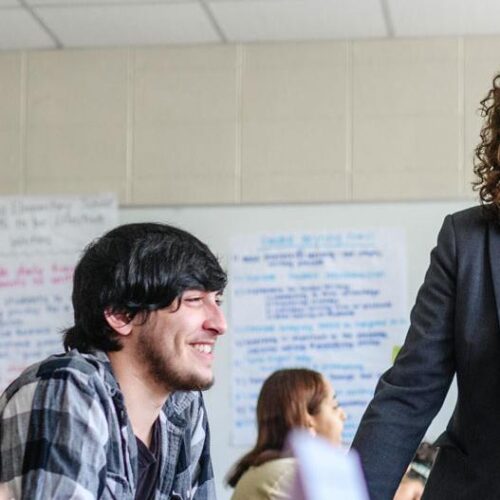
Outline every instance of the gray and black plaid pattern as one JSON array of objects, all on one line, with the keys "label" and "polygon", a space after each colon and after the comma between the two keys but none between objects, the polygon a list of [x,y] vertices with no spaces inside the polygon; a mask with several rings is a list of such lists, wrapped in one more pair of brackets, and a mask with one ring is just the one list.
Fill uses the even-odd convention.
[{"label": "gray and black plaid pattern", "polygon": [[[126,413],[123,396],[113,375],[106,353],[82,354],[74,350],[69,353],[53,356],[29,368],[7,388],[0,398],[0,483],[6,483],[15,499],[111,499],[134,500],[137,465],[137,450],[135,438]],[[215,488],[209,450],[209,429],[201,392],[179,392],[170,396],[160,415],[162,441],[160,471],[156,494],[158,500],[173,498],[199,500],[215,500]]]}]

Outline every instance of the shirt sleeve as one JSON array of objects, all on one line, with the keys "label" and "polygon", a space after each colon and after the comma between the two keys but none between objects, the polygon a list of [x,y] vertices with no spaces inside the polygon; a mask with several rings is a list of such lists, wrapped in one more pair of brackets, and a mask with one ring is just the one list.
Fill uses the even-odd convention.
[{"label": "shirt sleeve", "polygon": [[74,370],[67,369],[53,372],[19,388],[0,408],[1,418],[0,451],[0,482],[6,482],[15,499],[68,498],[87,500],[99,498],[104,490],[106,479],[106,449],[108,438],[108,429],[104,409],[89,384],[89,380]]},{"label": "shirt sleeve", "polygon": [[192,420],[193,424],[191,438],[191,456],[192,500],[215,500],[216,496],[213,469],[210,454],[210,434],[207,415],[202,395],[199,393],[198,404]]},{"label": "shirt sleeve", "polygon": [[454,333],[455,328],[456,276],[456,242],[454,225],[452,216],[447,216],[439,233],[437,247],[431,252],[431,262],[411,313],[409,330],[404,344],[392,368],[381,376],[375,394],[362,419],[352,445],[360,454],[370,494],[372,500],[386,500],[393,497],[402,476],[428,426],[441,407],[455,372]]}]

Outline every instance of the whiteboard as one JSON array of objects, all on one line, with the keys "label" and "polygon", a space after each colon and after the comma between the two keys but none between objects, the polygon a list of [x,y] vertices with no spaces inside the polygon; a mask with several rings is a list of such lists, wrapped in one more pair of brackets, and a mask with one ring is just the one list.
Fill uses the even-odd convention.
[{"label": "whiteboard", "polygon": [[[352,203],[301,205],[233,206],[149,207],[121,208],[120,213],[121,223],[148,221],[168,223],[186,229],[208,244],[214,253],[219,256],[224,267],[228,268],[230,238],[235,236],[266,231],[328,231],[355,228],[393,227],[405,230],[407,245],[407,259],[408,315],[429,263],[429,254],[436,242],[438,232],[445,215],[473,206],[473,201],[430,202]],[[211,429],[211,446],[219,500],[229,499],[232,490],[223,486],[223,479],[229,468],[247,449],[231,445],[229,430],[231,415],[230,401],[231,321],[229,316],[227,335],[219,340],[216,351],[215,384],[205,395]],[[427,432],[427,436],[431,441],[444,431],[456,400],[456,388],[452,387],[442,409]],[[401,331],[401,342],[407,331]],[[229,312],[227,299],[225,309]]]}]

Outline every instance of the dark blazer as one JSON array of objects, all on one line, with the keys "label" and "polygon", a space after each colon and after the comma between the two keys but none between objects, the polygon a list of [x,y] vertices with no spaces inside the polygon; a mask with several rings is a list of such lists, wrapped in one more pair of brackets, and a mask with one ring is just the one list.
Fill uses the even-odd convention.
[{"label": "dark blazer", "polygon": [[480,206],[446,216],[436,245],[431,254],[431,262],[411,313],[411,324],[404,344],[392,368],[383,374],[377,386],[374,398],[366,410],[352,445],[360,454],[372,500],[391,500],[402,476],[428,426],[441,407],[453,377],[457,374],[458,400],[446,430],[437,441],[441,448],[424,493],[424,500],[500,500],[500,333],[499,322],[500,300],[500,225],[485,218]]}]

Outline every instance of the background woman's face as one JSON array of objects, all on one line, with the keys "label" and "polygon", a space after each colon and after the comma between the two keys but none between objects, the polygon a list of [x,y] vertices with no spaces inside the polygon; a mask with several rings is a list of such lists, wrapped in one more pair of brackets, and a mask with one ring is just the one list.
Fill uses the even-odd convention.
[{"label": "background woman's face", "polygon": [[325,438],[335,445],[340,445],[342,438],[342,433],[346,416],[344,411],[339,404],[333,391],[333,389],[329,381],[325,379],[324,380],[327,395],[321,403],[319,411],[316,415],[311,416],[312,426],[317,434]]}]

